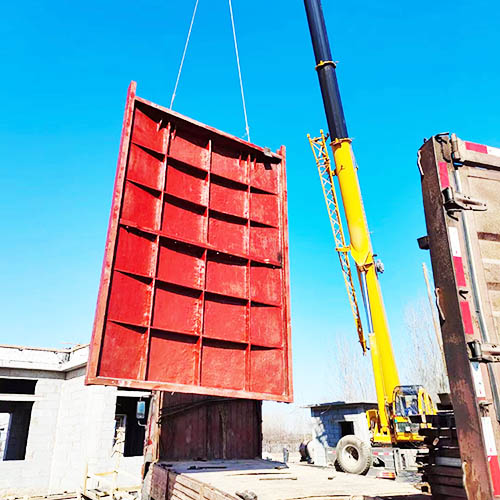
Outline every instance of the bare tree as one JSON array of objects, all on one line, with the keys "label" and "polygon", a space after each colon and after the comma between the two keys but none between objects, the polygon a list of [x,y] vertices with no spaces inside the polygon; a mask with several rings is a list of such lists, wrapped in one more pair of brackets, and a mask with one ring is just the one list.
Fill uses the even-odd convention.
[{"label": "bare tree", "polygon": [[450,391],[441,349],[436,339],[432,315],[436,313],[430,310],[429,303],[422,297],[407,305],[404,316],[406,330],[411,340],[406,346],[404,369],[403,375],[408,383],[423,385],[435,399],[438,393]]},{"label": "bare tree", "polygon": [[[404,326],[409,340],[397,357],[397,363],[400,370],[401,380],[403,384],[422,384],[436,401],[438,392],[449,392],[448,381],[440,345],[437,340],[433,319],[433,314],[437,314],[435,310],[431,310],[430,305],[422,296],[407,305],[404,312]],[[326,378],[328,382],[328,389],[323,398],[328,401],[339,400],[348,402],[359,401],[376,401],[373,372],[370,355],[363,356],[354,336],[342,335],[337,335],[334,341],[331,355],[326,370]]]},{"label": "bare tree", "polygon": [[310,440],[311,428],[309,410],[293,404],[270,411],[263,411],[263,451],[271,453],[281,453],[284,447],[291,451],[298,451],[301,442]]},{"label": "bare tree", "polygon": [[329,388],[327,397],[324,399],[333,400],[340,400],[348,402],[361,401],[376,401],[371,360],[369,354],[364,356],[354,337],[350,338],[346,335],[338,335],[334,341],[333,352],[327,367],[327,380],[329,380]]}]

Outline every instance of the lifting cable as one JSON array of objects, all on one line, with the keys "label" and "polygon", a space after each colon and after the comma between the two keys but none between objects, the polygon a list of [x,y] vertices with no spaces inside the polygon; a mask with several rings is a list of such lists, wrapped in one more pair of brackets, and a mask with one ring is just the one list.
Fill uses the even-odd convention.
[{"label": "lifting cable", "polygon": [[184,62],[185,57],[190,38],[195,17],[199,1],[200,0],[196,0],[192,17],[188,32],[180,65],[176,81],[173,92],[169,109],[173,109],[172,108],[176,94],[176,92],[178,85]]},{"label": "lifting cable", "polygon": [[246,132],[247,139],[250,143],[250,138],[248,121],[247,117],[246,106],[241,73],[239,55],[235,29],[233,13],[232,6],[232,1],[228,0],[229,4],[230,14],[232,27],[236,58],[239,80],[242,100],[243,110],[244,115]]},{"label": "lifting cable", "polygon": [[[228,0],[233,37],[238,74],[240,87],[243,110],[245,125],[246,138],[250,143],[250,137],[247,113],[246,108],[246,103],[244,94],[242,77],[241,72],[239,54],[234,19],[232,5],[232,1]],[[171,100],[169,109],[172,109],[175,98],[187,50],[198,6],[199,0],[196,0],[189,28],[182,56],[175,84]]]}]

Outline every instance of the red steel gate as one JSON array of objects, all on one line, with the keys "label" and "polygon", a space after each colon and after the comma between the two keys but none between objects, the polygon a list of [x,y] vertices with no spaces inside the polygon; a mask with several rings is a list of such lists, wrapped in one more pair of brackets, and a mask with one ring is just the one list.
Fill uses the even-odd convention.
[{"label": "red steel gate", "polygon": [[136,84],[132,81],[127,100],[116,179],[87,374],[86,383],[234,397],[292,401],[288,249],[285,161],[285,147],[275,153],[221,132],[136,96]]}]

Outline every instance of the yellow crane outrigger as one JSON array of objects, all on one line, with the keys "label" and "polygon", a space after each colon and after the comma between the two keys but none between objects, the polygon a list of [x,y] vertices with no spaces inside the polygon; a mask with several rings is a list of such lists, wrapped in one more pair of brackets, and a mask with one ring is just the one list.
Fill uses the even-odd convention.
[{"label": "yellow crane outrigger", "polygon": [[[308,136],[318,168],[330,220],[360,344],[364,354],[369,348],[372,361],[378,409],[367,411],[367,418],[372,437],[372,444],[402,446],[421,443],[423,439],[418,433],[420,425],[410,423],[410,416],[419,416],[425,425],[426,415],[435,415],[436,409],[427,391],[421,385],[401,386],[392,346],[378,275],[383,269],[381,263],[375,260],[361,194],[357,173],[357,167],[352,149],[352,141],[348,135],[335,70],[336,66],[332,59],[325,25],[320,0],[304,0],[316,60],[316,64],[330,135],[325,135],[322,130],[319,137],[313,138]],[[368,343],[365,338],[349,261],[349,256],[354,260],[362,294],[365,311]],[[337,179],[349,235],[349,242],[347,245],[340,214],[339,203],[335,189],[335,178]],[[328,137],[332,139],[330,144],[333,154],[334,165],[330,162],[327,146]],[[337,445],[337,458],[339,453]]]}]

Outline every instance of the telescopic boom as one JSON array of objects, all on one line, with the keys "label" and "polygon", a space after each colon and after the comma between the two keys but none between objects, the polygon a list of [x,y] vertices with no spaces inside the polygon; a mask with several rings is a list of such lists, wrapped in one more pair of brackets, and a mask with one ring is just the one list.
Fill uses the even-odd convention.
[{"label": "telescopic boom", "polygon": [[337,139],[348,138],[348,134],[335,69],[336,65],[333,61],[320,0],[306,0],[304,1],[316,62],[316,68],[318,76],[331,139]]},{"label": "telescopic boom", "polygon": [[335,64],[332,58],[320,0],[304,0],[309,27],[316,61],[316,65],[330,136],[335,165],[334,174],[338,180],[350,239],[348,247],[338,251],[348,251],[355,262],[361,287],[367,319],[368,336],[373,367],[380,421],[377,439],[380,442],[391,442],[391,436],[389,422],[391,417],[387,406],[392,404],[395,388],[400,384],[394,356],[370,238],[357,175],[357,168],[351,146],[351,140],[348,136],[343,109],[336,76]]}]

